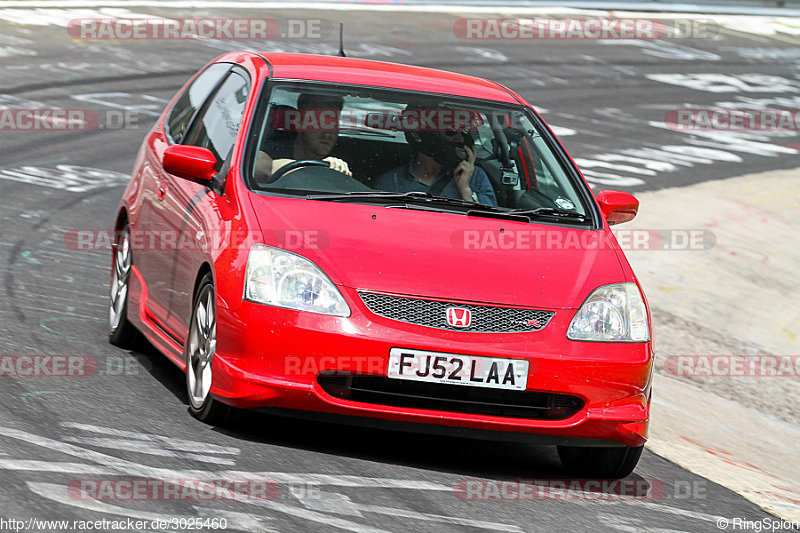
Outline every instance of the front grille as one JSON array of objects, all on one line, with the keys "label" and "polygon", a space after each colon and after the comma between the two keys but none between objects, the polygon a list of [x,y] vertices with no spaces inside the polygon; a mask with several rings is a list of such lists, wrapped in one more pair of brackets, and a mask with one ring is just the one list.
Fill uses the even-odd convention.
[{"label": "front grille", "polygon": [[[371,312],[389,319],[434,328],[459,331],[495,333],[539,331],[549,323],[555,313],[548,311],[470,304],[463,304],[444,301],[430,300],[365,292],[360,292],[359,295]],[[457,327],[449,324],[447,318],[447,309],[453,307],[468,309],[471,313],[472,323],[467,327]]]},{"label": "front grille", "polygon": [[568,418],[581,410],[584,403],[579,397],[567,395],[534,391],[501,390],[466,386],[392,379],[385,376],[356,374],[341,372],[331,372],[318,375],[317,381],[328,394],[341,399],[372,404],[504,417],[543,420],[559,420]]}]

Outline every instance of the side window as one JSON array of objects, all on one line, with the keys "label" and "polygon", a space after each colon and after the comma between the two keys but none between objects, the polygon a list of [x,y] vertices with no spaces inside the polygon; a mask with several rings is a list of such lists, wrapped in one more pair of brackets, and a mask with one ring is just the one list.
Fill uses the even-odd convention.
[{"label": "side window", "polygon": [[244,110],[248,92],[248,81],[241,75],[233,71],[223,83],[205,110],[202,116],[194,125],[183,143],[207,148],[212,151],[221,165],[228,156],[234,144]]},{"label": "side window", "polygon": [[230,70],[231,64],[220,63],[211,65],[198,76],[176,101],[166,120],[166,133],[173,143],[180,144],[192,118],[196,111],[204,102],[226,72]]}]

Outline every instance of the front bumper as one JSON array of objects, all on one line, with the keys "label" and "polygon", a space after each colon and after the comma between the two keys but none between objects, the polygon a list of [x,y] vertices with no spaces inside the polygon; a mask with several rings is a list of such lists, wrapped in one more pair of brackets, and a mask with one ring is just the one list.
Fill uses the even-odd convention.
[{"label": "front bumper", "polygon": [[[239,408],[265,408],[327,414],[332,421],[352,419],[394,424],[399,428],[447,428],[452,431],[499,432],[539,438],[542,442],[596,444],[600,442],[640,446],[647,438],[652,359],[650,343],[602,343],[569,341],[565,332],[576,310],[571,309],[555,310],[555,317],[539,332],[491,334],[445,331],[385,319],[369,312],[353,289],[341,288],[352,310],[351,317],[343,318],[295,311],[247,302],[235,311],[217,307],[217,352],[213,360],[214,383],[210,393],[219,400]],[[526,419],[362,403],[338,398],[326,393],[317,381],[318,374],[332,371],[386,375],[391,347],[396,347],[452,353],[526,359],[530,362],[527,389],[576,396],[584,401],[583,409],[571,416],[560,420]]]}]

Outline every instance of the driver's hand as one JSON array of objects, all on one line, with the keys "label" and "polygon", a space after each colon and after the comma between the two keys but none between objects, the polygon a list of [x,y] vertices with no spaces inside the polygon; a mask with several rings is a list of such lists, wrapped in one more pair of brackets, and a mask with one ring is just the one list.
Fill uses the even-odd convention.
[{"label": "driver's hand", "polygon": [[464,147],[467,155],[467,159],[460,162],[454,170],[453,177],[455,183],[464,199],[471,201],[473,192],[470,185],[473,174],[475,170],[476,150],[466,145]]},{"label": "driver's hand", "polygon": [[254,169],[254,179],[258,182],[266,182],[271,175],[273,170],[273,160],[268,154],[260,150],[257,154]]},{"label": "driver's hand", "polygon": [[322,160],[328,162],[331,169],[342,173],[352,177],[352,173],[349,168],[346,162],[338,158],[332,157],[327,157]]},{"label": "driver's hand", "polygon": [[286,158],[277,159],[273,160],[271,171],[268,176],[270,176],[276,172],[281,168],[286,165],[295,161],[296,160]]}]

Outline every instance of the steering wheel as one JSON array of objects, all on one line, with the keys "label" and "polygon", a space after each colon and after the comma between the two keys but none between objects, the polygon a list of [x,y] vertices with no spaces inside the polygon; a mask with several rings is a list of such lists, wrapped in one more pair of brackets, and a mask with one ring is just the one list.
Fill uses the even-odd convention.
[{"label": "steering wheel", "polygon": [[272,174],[266,183],[273,183],[290,171],[309,166],[317,166],[330,167],[328,162],[320,160],[306,159],[302,160],[298,160],[283,166]]}]

